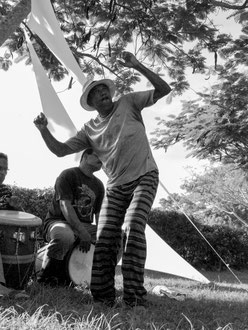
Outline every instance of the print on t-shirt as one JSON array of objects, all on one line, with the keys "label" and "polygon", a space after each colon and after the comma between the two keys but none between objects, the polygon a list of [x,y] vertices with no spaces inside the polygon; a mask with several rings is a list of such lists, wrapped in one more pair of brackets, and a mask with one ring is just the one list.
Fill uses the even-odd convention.
[{"label": "print on t-shirt", "polygon": [[80,191],[79,195],[78,196],[78,200],[75,200],[75,204],[73,204],[73,208],[74,207],[79,218],[83,221],[85,221],[85,218],[87,218],[91,219],[93,214],[93,206],[95,202],[96,197],[94,192],[86,185],[82,184],[82,186],[80,187],[78,187]]}]

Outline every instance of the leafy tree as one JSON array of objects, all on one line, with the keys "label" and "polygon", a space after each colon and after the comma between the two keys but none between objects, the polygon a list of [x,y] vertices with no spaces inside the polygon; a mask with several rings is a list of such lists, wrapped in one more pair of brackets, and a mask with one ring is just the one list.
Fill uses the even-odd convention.
[{"label": "leafy tree", "polygon": [[31,9],[31,0],[20,0],[19,2],[14,0],[10,1],[6,0],[2,0],[0,6],[0,45],[1,46],[4,42],[18,27],[21,23],[27,16],[29,13]]},{"label": "leafy tree", "polygon": [[[125,70],[118,65],[117,58],[124,49],[134,45],[134,52],[138,55],[140,60],[145,62],[148,58],[152,68],[159,73],[166,70],[171,78],[171,85],[174,90],[173,94],[180,94],[189,87],[185,74],[186,68],[191,68],[192,72],[208,72],[203,53],[206,50],[213,53],[213,63],[217,66],[217,55],[221,48],[233,40],[227,35],[218,35],[218,29],[211,20],[211,14],[220,9],[225,10],[230,10],[238,17],[245,16],[248,5],[246,1],[182,0],[178,1],[160,0],[66,0],[62,1],[52,0],[55,12],[70,48],[85,74],[98,75],[103,76],[110,73],[114,76],[120,92],[129,91],[132,85],[139,80],[138,74],[132,70]],[[0,31],[3,31],[0,40],[1,45],[9,34],[9,39],[5,44],[9,50],[10,54],[15,53],[21,58],[27,57],[27,63],[29,63],[28,51],[24,39],[23,29],[27,28],[25,18],[30,9],[30,0],[3,0],[0,5],[0,9],[2,16],[0,23]],[[51,79],[59,80],[65,77],[66,71],[36,35],[29,31],[40,58]],[[0,60],[3,69],[7,69],[12,61],[8,53],[7,58],[3,56]],[[192,46],[186,51],[184,45],[189,42]],[[16,3],[20,5],[21,10],[16,10]],[[8,20],[10,16],[14,20]]]},{"label": "leafy tree", "polygon": [[178,199],[178,203],[186,213],[193,214],[196,219],[201,219],[202,222],[211,224],[215,223],[222,224],[226,224],[230,226],[248,227],[248,178],[246,172],[231,165],[207,168],[204,174],[199,174],[195,173],[191,178],[186,180],[182,186],[182,189],[186,192]]},{"label": "leafy tree", "polygon": [[[248,0],[217,1],[213,0],[87,0],[51,0],[55,13],[71,50],[85,75],[102,76],[110,75],[115,81],[119,93],[129,92],[134,84],[140,80],[140,75],[135,71],[121,67],[117,60],[123,50],[133,47],[133,51],[142,62],[160,75],[167,72],[173,92],[168,96],[168,103],[174,95],[181,95],[190,87],[186,74],[190,69],[192,73],[217,74],[218,80],[211,90],[198,94],[199,99],[183,102],[181,113],[169,121],[159,120],[159,125],[151,142],[155,148],[166,148],[181,141],[192,156],[234,164],[245,169],[248,168],[247,138],[247,107],[248,89],[246,69],[247,65],[248,37]],[[24,36],[23,29],[27,29],[35,48],[50,79],[60,80],[67,76],[68,72],[47,48],[37,35],[28,29],[25,18],[30,10],[30,0],[2,0],[0,6],[0,45],[5,41],[6,52],[0,59],[0,67],[5,70],[9,69],[14,55],[17,62],[24,58],[29,65],[30,59]],[[235,40],[229,35],[221,34],[211,18],[219,10],[228,12],[242,27],[242,35]],[[212,54],[212,64],[209,68],[206,63],[206,52]],[[71,80],[68,89],[73,84]]]},{"label": "leafy tree", "polygon": [[[238,39],[231,39],[230,36],[219,35],[211,45],[215,49],[222,60],[221,65],[216,65],[216,71],[218,75],[217,83],[203,93],[198,93],[198,98],[193,100],[182,102],[182,110],[178,116],[172,116],[168,121],[164,120],[158,119],[158,127],[153,133],[154,136],[151,141],[152,145],[156,148],[164,148],[165,150],[176,143],[182,142],[186,149],[189,150],[189,155],[201,159],[208,159],[217,162],[219,161],[225,164],[233,164],[245,170],[248,170],[248,161],[247,144],[248,140],[247,129],[248,118],[247,115],[248,105],[247,69],[248,33],[247,12],[243,8],[236,18],[242,26],[242,33]],[[243,5],[247,5],[246,0]]]},{"label": "leafy tree", "polygon": [[170,146],[181,141],[184,145],[190,151],[189,155],[202,159],[208,159],[225,163],[234,164],[244,169],[248,170],[248,119],[247,115],[248,107],[248,81],[247,74],[238,72],[233,70],[228,74],[226,69],[220,75],[219,82],[213,86],[209,93],[203,94],[199,94],[200,98],[196,100],[188,101],[183,102],[182,110],[180,114],[168,121],[164,120],[158,121],[160,126],[152,133],[156,136],[151,141],[152,145],[157,148],[165,148],[165,150]]}]

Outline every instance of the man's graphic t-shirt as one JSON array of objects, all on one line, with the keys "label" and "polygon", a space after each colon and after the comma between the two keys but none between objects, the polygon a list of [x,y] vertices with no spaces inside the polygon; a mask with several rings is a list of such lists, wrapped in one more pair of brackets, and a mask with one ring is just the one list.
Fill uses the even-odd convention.
[{"label": "man's graphic t-shirt", "polygon": [[60,207],[60,200],[69,200],[74,208],[75,211],[80,221],[84,223],[93,223],[93,214],[99,213],[104,195],[104,187],[102,183],[98,178],[94,177],[89,177],[84,174],[78,167],[68,169],[64,170],[57,179],[55,185],[55,193],[47,215],[44,224],[46,231],[48,225],[52,223],[54,220],[58,220],[66,221]]}]

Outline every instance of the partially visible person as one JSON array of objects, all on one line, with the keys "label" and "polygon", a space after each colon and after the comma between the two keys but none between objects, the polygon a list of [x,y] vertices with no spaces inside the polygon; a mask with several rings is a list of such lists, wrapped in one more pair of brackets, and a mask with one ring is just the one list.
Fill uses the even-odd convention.
[{"label": "partially visible person", "polygon": [[[12,195],[12,191],[10,187],[7,185],[3,184],[4,181],[8,171],[8,156],[0,151],[0,210],[21,210],[21,204],[18,198],[17,197]],[[9,295],[10,293],[16,291],[14,290],[6,287],[6,283],[4,273],[3,265],[2,261],[1,250],[0,251],[0,297],[3,296]]]},{"label": "partially visible person", "polygon": [[7,185],[3,184],[4,181],[8,171],[8,156],[5,154],[0,152],[0,210],[21,210],[21,205],[20,201],[17,196],[13,196],[11,188]]},{"label": "partially visible person", "polygon": [[44,257],[41,271],[37,278],[39,283],[54,285],[64,284],[66,280],[65,276],[64,259],[66,255],[77,239],[81,251],[87,252],[90,248],[91,243],[96,241],[96,227],[102,202],[104,195],[104,188],[103,184],[93,173],[101,169],[102,163],[90,147],[89,148],[84,150],[81,157],[79,166],[67,169],[62,172],[57,179],[55,185],[55,192],[44,223],[44,239],[49,242]]}]

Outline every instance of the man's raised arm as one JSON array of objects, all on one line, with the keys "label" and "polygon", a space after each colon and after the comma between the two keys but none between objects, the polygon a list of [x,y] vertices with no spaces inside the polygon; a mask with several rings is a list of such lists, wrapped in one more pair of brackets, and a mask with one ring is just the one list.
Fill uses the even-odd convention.
[{"label": "man's raised arm", "polygon": [[40,132],[44,141],[51,152],[55,154],[56,156],[61,157],[68,155],[73,153],[73,150],[68,146],[66,144],[59,141],[55,139],[56,138],[52,135],[47,127],[48,123],[46,116],[42,113],[41,113],[34,119],[34,123]]},{"label": "man's raised arm", "polygon": [[122,55],[122,59],[125,61],[119,61],[120,64],[126,67],[133,68],[138,71],[148,79],[154,87],[155,89],[153,99],[154,99],[154,103],[159,99],[170,93],[171,89],[169,85],[158,75],[146,67],[140,62],[139,62],[133,54],[129,52],[123,52]]}]

